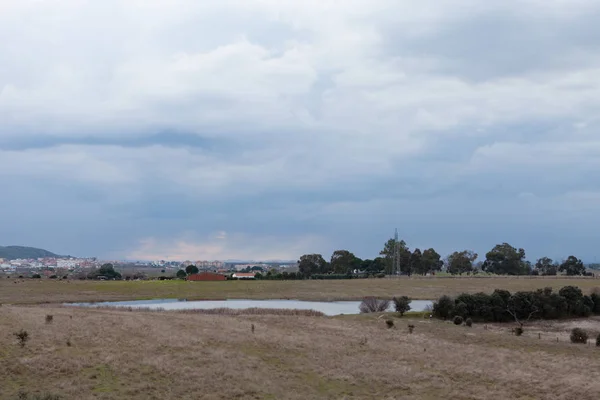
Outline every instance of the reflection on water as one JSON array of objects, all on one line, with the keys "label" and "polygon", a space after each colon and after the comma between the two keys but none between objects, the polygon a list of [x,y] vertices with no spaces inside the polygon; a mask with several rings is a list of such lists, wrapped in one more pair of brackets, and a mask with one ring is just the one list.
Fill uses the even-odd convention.
[{"label": "reflection on water", "polygon": [[[187,301],[184,299],[157,299],[155,300],[148,300],[94,303],[73,303],[67,304],[73,306],[83,306],[92,307],[105,306],[141,308],[173,310],[196,309],[230,308],[234,309],[257,308],[286,309],[299,309],[320,311],[327,315],[331,316],[345,314],[356,314],[360,313],[359,309],[360,301],[348,301],[326,302],[310,301],[288,300],[217,300],[195,301]],[[432,301],[426,300],[413,300],[410,305],[412,311],[424,311],[426,307],[432,305]],[[393,311],[393,304],[391,304],[389,311]]]}]

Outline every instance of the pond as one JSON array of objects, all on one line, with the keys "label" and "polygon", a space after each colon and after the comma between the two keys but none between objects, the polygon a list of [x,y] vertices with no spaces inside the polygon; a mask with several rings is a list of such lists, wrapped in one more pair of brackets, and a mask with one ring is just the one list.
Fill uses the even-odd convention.
[{"label": "pond", "polygon": [[[191,301],[172,299],[157,299],[151,300],[87,303],[69,303],[68,306],[99,307],[126,307],[137,308],[170,310],[203,309],[228,308],[234,309],[259,308],[282,309],[294,309],[313,310],[323,312],[325,315],[332,316],[344,314],[360,314],[359,307],[361,301],[340,301],[330,302],[287,300],[214,300]],[[414,300],[410,303],[411,311],[425,311],[427,307],[434,303],[429,300]],[[388,311],[394,311],[392,302]]]}]

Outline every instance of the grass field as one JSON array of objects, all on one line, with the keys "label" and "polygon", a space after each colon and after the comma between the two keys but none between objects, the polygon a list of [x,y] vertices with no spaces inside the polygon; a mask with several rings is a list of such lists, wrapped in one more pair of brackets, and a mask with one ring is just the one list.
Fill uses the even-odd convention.
[{"label": "grass field", "polygon": [[20,304],[57,303],[64,302],[126,300],[158,298],[213,299],[289,299],[312,300],[356,300],[368,296],[390,297],[404,294],[414,299],[435,299],[444,294],[454,295],[463,292],[490,292],[498,288],[512,291],[529,290],[550,286],[557,289],[567,285],[574,285],[580,287],[587,294],[591,288],[600,286],[600,279],[588,278],[569,278],[481,277],[467,278],[417,277],[412,278],[344,280],[270,281],[236,281],[214,282],[158,281],[64,281],[27,279],[23,280],[6,279],[0,280],[0,303]]},{"label": "grass field", "polygon": [[[395,328],[387,329],[383,320],[373,315],[334,317],[271,316],[267,315],[237,316],[79,309],[51,306],[6,306],[0,307],[0,399],[13,400],[21,390],[32,400],[36,394],[53,394],[62,399],[191,399],[518,399],[598,399],[600,394],[600,348],[567,343],[568,329],[581,321],[589,331],[600,331],[600,321],[593,319],[528,327],[523,337],[510,335],[510,326],[476,325],[470,328],[428,319],[396,319]],[[12,334],[20,329],[28,330],[31,338],[24,348],[18,346]],[[406,332],[409,321],[416,326],[413,335]],[[47,314],[54,315],[51,325],[44,322]]]},{"label": "grass field", "polygon": [[[250,281],[208,282],[156,281],[114,282],[31,280],[5,280],[0,282],[0,345],[0,399],[56,400],[85,399],[402,399],[600,399],[600,347],[569,344],[569,330],[576,326],[586,329],[593,339],[600,331],[600,318],[528,324],[524,336],[518,338],[510,333],[514,324],[496,325],[477,324],[469,328],[441,321],[413,317],[395,318],[394,329],[386,329],[385,319],[392,316],[373,314],[335,317],[313,316],[276,311],[279,315],[265,315],[259,310],[253,313],[219,311],[218,315],[199,313],[136,311],[63,307],[60,302],[163,298],[213,299],[224,298],[289,298],[315,300],[359,299],[368,295],[384,297],[407,295],[415,299],[433,299],[441,295],[507,289],[512,291],[571,285],[579,286],[587,293],[600,282],[593,279],[537,278],[428,278],[327,281]],[[21,329],[28,331],[30,340],[21,349],[14,334]],[[408,323],[415,324],[414,334],[408,334]],[[54,315],[51,324],[45,321],[47,314]],[[44,394],[59,396],[43,398]]]}]

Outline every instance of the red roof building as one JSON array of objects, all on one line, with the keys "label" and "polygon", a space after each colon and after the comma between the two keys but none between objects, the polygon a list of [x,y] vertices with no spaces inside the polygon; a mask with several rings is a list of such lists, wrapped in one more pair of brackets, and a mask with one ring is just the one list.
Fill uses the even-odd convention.
[{"label": "red roof building", "polygon": [[224,281],[227,279],[225,275],[215,273],[207,272],[201,272],[201,273],[189,275],[187,276],[187,280],[190,281]]}]

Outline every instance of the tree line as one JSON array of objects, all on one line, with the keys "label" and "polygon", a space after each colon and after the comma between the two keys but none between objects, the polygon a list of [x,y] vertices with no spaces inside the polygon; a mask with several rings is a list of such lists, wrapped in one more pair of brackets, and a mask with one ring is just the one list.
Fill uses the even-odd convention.
[{"label": "tree line", "polygon": [[452,318],[458,316],[464,319],[470,318],[474,321],[487,322],[503,322],[514,321],[522,325],[531,319],[555,319],[581,317],[600,314],[600,293],[595,291],[588,295],[584,295],[579,287],[565,286],[556,293],[549,287],[532,291],[522,291],[511,294],[508,290],[495,290],[492,294],[482,293],[469,294],[464,293],[452,298],[448,296],[443,296],[434,303],[432,313],[435,317],[445,319]]},{"label": "tree line", "polygon": [[[451,274],[467,274],[483,272],[501,275],[555,275],[562,273],[572,276],[577,275],[586,275],[586,268],[581,260],[572,255],[565,260],[559,263],[547,257],[540,258],[533,264],[526,259],[525,249],[516,248],[507,243],[498,244],[485,254],[485,259],[477,262],[479,255],[471,250],[456,251],[444,258],[433,248],[422,250],[418,248],[411,250],[403,240],[388,239],[378,257],[371,259],[361,259],[348,250],[335,250],[328,261],[320,254],[306,254],[300,257],[298,263],[300,275],[304,278],[311,278],[312,276],[333,274],[342,275],[352,275],[355,270],[368,275],[384,274],[389,275],[396,273],[404,275],[423,275],[435,273],[444,270]],[[399,271],[394,271],[396,258],[399,266]]]}]

